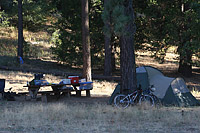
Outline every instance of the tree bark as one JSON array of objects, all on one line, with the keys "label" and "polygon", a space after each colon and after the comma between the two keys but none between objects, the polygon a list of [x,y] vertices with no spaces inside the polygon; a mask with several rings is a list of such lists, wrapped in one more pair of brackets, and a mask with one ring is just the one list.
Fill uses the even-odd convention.
[{"label": "tree bark", "polygon": [[125,5],[125,15],[130,17],[131,20],[126,24],[124,28],[127,33],[123,34],[120,38],[120,61],[121,79],[121,89],[122,93],[129,93],[133,91],[137,88],[136,75],[135,57],[134,50],[134,35],[135,31],[134,26],[134,16],[133,9],[132,4],[133,6],[132,0],[125,0],[124,7]]},{"label": "tree bark", "polygon": [[[112,72],[112,60],[111,62],[112,55],[111,40],[111,36],[110,36],[105,33],[104,35],[105,37],[104,36],[105,42],[104,46],[105,48],[105,53],[104,68],[104,75],[106,76],[110,76]],[[109,18],[104,24],[107,29],[110,29],[110,16]],[[105,5],[107,4],[108,0],[104,0],[104,7],[106,7]]]},{"label": "tree bark", "polygon": [[111,66],[112,72],[115,72],[116,70],[116,60],[115,56],[116,52],[116,42],[114,41],[116,41],[112,35],[111,40]]},{"label": "tree bark", "polygon": [[[182,0],[179,1],[179,5],[181,8],[181,15],[180,15],[183,21],[182,20],[182,24],[180,24],[179,35],[180,44],[178,48],[179,54],[180,55],[179,64],[178,72],[182,74],[183,76],[190,77],[192,76],[192,51],[190,49],[191,46],[185,47],[184,49],[184,46],[188,40],[189,39],[193,37],[190,36],[186,37],[182,34],[188,30],[188,27],[186,23],[184,23],[184,16],[185,18],[184,12],[188,10],[189,7],[187,6],[190,4],[184,4]],[[188,19],[188,23],[192,22],[191,21],[191,19]]]},{"label": "tree bark", "polygon": [[89,12],[88,4],[88,0],[82,0],[82,38],[83,54],[83,77],[86,78],[87,81],[91,81],[92,80],[91,71],[91,59],[90,48],[90,44],[89,27],[89,16],[88,12]]},{"label": "tree bark", "polygon": [[22,0],[18,0],[18,60],[20,56],[22,59],[23,57],[23,23],[22,8]]},{"label": "tree bark", "polygon": [[105,37],[105,54],[104,69],[104,75],[109,76],[111,75],[112,71],[112,66],[111,57],[112,59],[111,53],[111,49],[112,51],[110,41],[110,37],[106,36]]},{"label": "tree bark", "polygon": [[111,44],[112,46],[111,59],[111,66],[112,72],[115,72],[116,70],[116,60],[115,55],[116,51],[115,47]]},{"label": "tree bark", "polygon": [[180,53],[180,58],[178,72],[182,74],[184,75],[182,76],[191,77],[192,75],[192,66],[191,62],[192,60],[192,55],[190,51],[186,50],[185,55],[182,53]]}]

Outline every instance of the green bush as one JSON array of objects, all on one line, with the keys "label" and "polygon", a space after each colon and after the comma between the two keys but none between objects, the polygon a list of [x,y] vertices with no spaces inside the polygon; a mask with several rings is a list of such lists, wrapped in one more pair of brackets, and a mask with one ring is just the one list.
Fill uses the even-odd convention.
[{"label": "green bush", "polygon": [[0,11],[0,27],[5,27],[9,26],[9,18],[7,14],[3,11]]}]

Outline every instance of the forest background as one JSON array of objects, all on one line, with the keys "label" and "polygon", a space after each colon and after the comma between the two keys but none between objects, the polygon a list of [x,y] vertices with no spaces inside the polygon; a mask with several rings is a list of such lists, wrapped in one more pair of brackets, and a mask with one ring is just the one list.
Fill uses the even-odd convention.
[{"label": "forest background", "polygon": [[[33,73],[37,72],[50,73],[45,76],[49,82],[59,83],[66,75],[58,76],[56,74],[75,73],[81,73],[83,61],[82,56],[81,33],[81,4],[80,0],[23,0],[24,54],[24,64],[20,65],[17,60],[18,38],[17,32],[18,28],[17,4],[17,0],[0,0],[0,68],[8,70],[19,70],[21,72],[1,70],[0,77],[7,80],[6,89],[13,87],[13,91],[20,92],[28,89],[22,87],[29,81],[33,79]],[[117,82],[94,81],[94,89],[91,91],[92,97],[88,98],[83,97],[79,98],[75,97],[60,99],[59,101],[47,103],[23,101],[2,101],[0,104],[1,109],[0,122],[0,127],[1,131],[9,132],[42,132],[50,132],[48,131],[63,132],[69,131],[76,132],[147,132],[151,131],[160,132],[199,132],[200,122],[199,107],[194,108],[164,107],[159,109],[145,110],[139,107],[131,107],[126,110],[118,110],[111,106],[106,105],[109,97],[117,84]],[[172,77],[183,76],[189,89],[193,89],[192,94],[199,99],[200,92],[195,90],[200,90],[199,81],[199,60],[200,54],[199,33],[200,26],[199,22],[200,14],[200,2],[196,0],[149,0],[145,1],[139,0],[133,0],[133,6],[135,17],[135,29],[134,44],[136,56],[136,66],[146,65],[150,65],[160,69],[167,76]],[[110,34],[112,50],[112,76],[119,75],[120,57],[120,43],[117,31],[122,31],[120,23],[124,21],[124,17],[119,15],[121,10],[117,4],[112,4],[122,0],[112,0],[107,6],[108,11],[112,11],[112,16],[108,15],[104,10],[105,9],[104,2],[99,0],[89,0],[89,6],[91,51],[92,61],[92,70],[93,74],[102,75],[108,64],[104,64],[105,58],[105,47],[104,36],[107,31],[103,24],[108,17],[112,20],[117,17],[119,22],[115,25],[110,22],[110,29],[115,31]],[[184,70],[181,75],[178,71],[179,67]],[[188,79],[184,76],[193,76]]]},{"label": "forest background", "polygon": [[[176,1],[154,0],[145,1],[137,0],[133,0],[133,7],[135,15],[135,20],[136,30],[134,38],[134,47],[136,51],[143,50],[151,52],[151,56],[157,59],[161,63],[166,62],[165,58],[167,50],[173,49],[174,53],[180,55],[175,59],[179,66],[177,71],[188,77],[192,75],[192,66],[199,66],[200,48],[200,25],[199,21],[200,15],[200,2],[193,0],[180,0]],[[81,2],[77,0],[72,1],[58,0],[23,0],[23,26],[25,31],[31,31],[31,32],[44,37],[49,43],[49,54],[45,60],[53,60],[68,67],[75,68],[81,68],[83,63],[82,57],[81,30]],[[123,32],[121,23],[127,19],[121,15],[120,16],[121,8],[115,3],[119,1],[114,0],[105,6],[103,0],[89,0],[89,14],[91,57],[92,69],[105,70],[107,65],[104,62],[106,49],[104,48],[105,44],[104,36],[107,31],[103,23],[110,18],[112,20],[117,18],[117,25],[111,22],[109,25],[111,30],[115,29],[115,32],[110,33],[111,43],[111,52],[112,72],[114,74],[116,69],[119,69],[120,59],[120,44],[118,36],[119,32]],[[0,17],[2,33],[0,34],[5,35],[2,29],[10,31],[16,30],[18,23],[18,9],[16,0],[1,0],[0,7]],[[17,56],[17,45],[16,40],[8,40],[5,38],[1,38],[1,45],[0,49],[1,63],[2,66],[11,66],[18,65],[17,61],[13,58]],[[41,40],[33,41],[30,36],[27,38],[25,34],[24,39],[24,47],[23,49],[26,63],[30,62],[30,59],[38,59],[45,54],[43,49],[36,44],[42,41]],[[113,10],[103,10],[110,7]],[[43,33],[43,32],[47,33],[48,37]],[[112,16],[108,14],[112,12]],[[11,45],[8,44],[12,41]]]}]

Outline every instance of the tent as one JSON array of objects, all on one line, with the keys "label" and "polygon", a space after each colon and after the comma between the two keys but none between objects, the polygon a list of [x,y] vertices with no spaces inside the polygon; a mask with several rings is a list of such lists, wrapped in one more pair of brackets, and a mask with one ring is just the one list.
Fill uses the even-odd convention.
[{"label": "tent", "polygon": [[[143,90],[144,90],[150,86],[151,85],[155,85],[153,86],[157,89],[152,93],[157,96],[165,106],[193,106],[200,105],[199,101],[191,94],[186,85],[184,80],[181,78],[173,78],[167,77],[162,74],[162,72],[155,68],[148,66],[142,66],[144,67],[140,67],[136,68],[136,72],[137,84],[138,86],[140,84]],[[112,103],[115,96],[119,93],[120,93],[120,84],[118,84],[110,98],[109,102],[110,104]]]}]

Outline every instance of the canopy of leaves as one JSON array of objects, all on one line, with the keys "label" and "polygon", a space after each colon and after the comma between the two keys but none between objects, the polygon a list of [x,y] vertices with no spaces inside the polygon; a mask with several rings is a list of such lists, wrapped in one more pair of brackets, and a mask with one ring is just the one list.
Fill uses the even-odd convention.
[{"label": "canopy of leaves", "polygon": [[142,7],[146,6],[146,8],[141,9],[143,8],[136,7],[136,11],[139,13],[136,22],[138,28],[136,34],[136,39],[140,42],[144,42],[149,43],[153,46],[158,49],[158,52],[160,52],[164,49],[168,48],[170,46],[178,46],[179,48],[177,52],[180,54],[184,55],[186,50],[188,51],[188,50],[193,54],[195,54],[199,52],[200,46],[200,25],[199,21],[200,9],[200,2],[198,2],[194,0],[174,1],[158,0],[152,0],[154,1],[149,1],[142,5],[140,6]]},{"label": "canopy of leaves", "polygon": [[105,22],[110,19],[111,19],[110,24],[109,24],[111,29],[107,28],[109,27],[104,27],[104,31],[109,37],[113,33],[117,36],[119,36],[127,34],[127,32],[124,28],[126,24],[127,25],[130,21],[132,16],[125,15],[125,11],[124,7],[125,8],[123,4],[126,2],[123,0],[108,0],[107,4],[105,5],[104,10],[102,16],[103,21]]},{"label": "canopy of leaves", "polygon": [[[23,4],[22,8],[23,12],[23,27],[29,30],[34,31],[38,31],[42,29],[47,21],[47,17],[51,16],[51,15],[54,11],[54,6],[51,1],[41,0],[22,0]],[[18,4],[17,0],[2,0],[0,4],[1,4],[2,9],[0,10],[4,10],[7,15],[8,20],[9,18],[10,25],[15,26],[17,27],[18,23]]]}]

